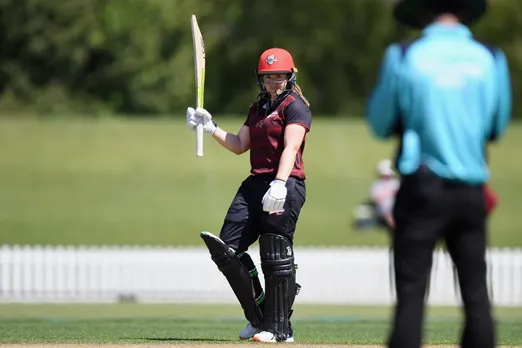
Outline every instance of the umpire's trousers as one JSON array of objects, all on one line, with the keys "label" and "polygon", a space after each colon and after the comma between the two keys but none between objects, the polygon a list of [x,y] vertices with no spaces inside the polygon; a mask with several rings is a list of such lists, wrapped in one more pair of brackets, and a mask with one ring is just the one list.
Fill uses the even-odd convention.
[{"label": "umpire's trousers", "polygon": [[393,243],[397,300],[393,328],[389,341],[389,348],[421,348],[424,313],[424,299],[427,281],[431,270],[433,252],[438,239],[443,238],[449,252],[458,271],[460,287],[466,316],[461,341],[462,348],[494,348],[495,333],[487,287],[485,254],[486,250],[486,212],[482,185],[472,186],[459,182],[443,180],[423,166],[415,174],[404,176],[396,200],[394,211],[396,229],[393,235]]}]

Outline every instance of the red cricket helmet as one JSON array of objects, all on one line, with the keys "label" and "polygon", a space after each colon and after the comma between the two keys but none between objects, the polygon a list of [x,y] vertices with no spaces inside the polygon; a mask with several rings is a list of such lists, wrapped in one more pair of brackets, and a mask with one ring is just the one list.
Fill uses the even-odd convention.
[{"label": "red cricket helmet", "polygon": [[264,51],[261,55],[258,63],[257,72],[257,79],[261,92],[266,91],[262,78],[262,75],[273,74],[288,74],[288,84],[287,88],[291,90],[296,80],[296,76],[297,68],[295,68],[293,59],[290,53],[284,49],[280,48],[271,48]]},{"label": "red cricket helmet", "polygon": [[262,53],[259,60],[257,71],[258,74],[274,74],[293,73],[295,70],[293,58],[289,52],[283,49],[279,48],[270,48]]}]

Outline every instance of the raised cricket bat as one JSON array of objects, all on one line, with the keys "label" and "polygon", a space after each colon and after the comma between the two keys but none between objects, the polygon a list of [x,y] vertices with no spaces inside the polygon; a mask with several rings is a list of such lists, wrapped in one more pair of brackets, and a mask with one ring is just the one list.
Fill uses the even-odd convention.
[{"label": "raised cricket bat", "polygon": [[[195,15],[192,15],[191,20],[193,43],[195,70],[196,93],[197,97],[195,106],[203,108],[204,102],[204,93],[205,71],[205,51],[203,38]],[[203,156],[203,124],[200,123],[196,128],[196,154],[199,158]]]}]

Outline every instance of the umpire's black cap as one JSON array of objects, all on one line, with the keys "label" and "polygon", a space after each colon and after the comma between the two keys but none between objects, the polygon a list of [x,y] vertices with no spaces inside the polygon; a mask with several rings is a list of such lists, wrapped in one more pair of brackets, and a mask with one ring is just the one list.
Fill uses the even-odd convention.
[{"label": "umpire's black cap", "polygon": [[403,24],[414,28],[421,29],[425,23],[424,22],[422,16],[425,12],[430,12],[434,14],[449,12],[460,12],[466,15],[462,19],[463,24],[468,25],[472,24],[485,14],[488,6],[487,0],[398,0],[394,8],[393,14],[396,20]]}]

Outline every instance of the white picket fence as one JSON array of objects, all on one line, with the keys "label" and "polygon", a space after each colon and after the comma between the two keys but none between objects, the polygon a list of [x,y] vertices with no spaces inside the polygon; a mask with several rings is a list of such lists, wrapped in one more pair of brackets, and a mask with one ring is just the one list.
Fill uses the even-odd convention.
[{"label": "white picket fence", "polygon": [[[88,247],[2,245],[0,249],[0,302],[114,302],[124,300],[132,300],[140,302],[182,302],[237,303],[227,282],[210,258],[208,251],[203,248],[128,247],[122,246]],[[295,251],[298,273],[297,277],[302,289],[296,300],[300,303],[333,304],[355,304],[370,305],[389,304],[394,301],[394,294],[391,290],[389,262],[389,251],[385,248],[366,247],[360,248],[311,248],[297,247]],[[490,293],[494,304],[504,306],[522,306],[522,249],[489,249],[488,256]],[[460,305],[460,296],[455,290],[453,267],[448,255],[437,250],[434,258],[428,302],[433,305]],[[258,249],[253,248],[249,252],[260,271]]]}]

